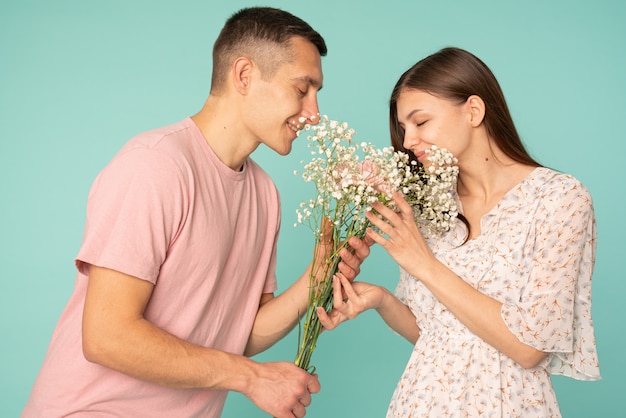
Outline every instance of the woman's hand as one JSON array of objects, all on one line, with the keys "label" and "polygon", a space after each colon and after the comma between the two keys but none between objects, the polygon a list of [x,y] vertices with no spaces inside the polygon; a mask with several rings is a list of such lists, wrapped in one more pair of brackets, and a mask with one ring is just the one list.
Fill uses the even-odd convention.
[{"label": "woman's hand", "polygon": [[367,231],[367,237],[382,246],[401,267],[416,278],[421,278],[426,270],[437,262],[425,241],[414,220],[413,210],[401,194],[396,192],[392,197],[399,209],[398,213],[378,202],[372,203],[372,209],[379,213],[366,212],[367,219],[384,234],[379,233],[370,228]]},{"label": "woman's hand", "polygon": [[386,290],[378,286],[363,282],[356,282],[352,283],[344,276],[340,272],[333,277],[333,288],[334,308],[330,313],[326,313],[323,307],[318,307],[317,312],[320,322],[326,329],[331,330],[335,328],[344,321],[355,318],[361,313],[369,309],[377,309],[381,304],[385,296]]},{"label": "woman's hand", "polygon": [[351,282],[342,275],[338,274],[333,278],[334,308],[328,315],[322,307],[317,307],[317,313],[321,323],[325,329],[332,330],[346,320],[353,319],[366,310],[375,308],[386,324],[396,332],[404,337],[414,345],[419,336],[419,329],[416,324],[415,317],[409,308],[384,287],[362,282]]}]

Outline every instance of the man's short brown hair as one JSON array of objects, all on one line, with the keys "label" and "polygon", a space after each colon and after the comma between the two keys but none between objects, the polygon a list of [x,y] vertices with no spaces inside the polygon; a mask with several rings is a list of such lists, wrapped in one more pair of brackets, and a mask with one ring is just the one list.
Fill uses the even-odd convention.
[{"label": "man's short brown hair", "polygon": [[270,79],[279,65],[291,59],[291,41],[293,37],[299,36],[309,41],[316,46],[321,56],[326,56],[327,48],[323,37],[303,20],[285,11],[279,9],[266,7],[243,8],[235,13],[227,20],[214,45],[213,54],[212,93],[218,92],[222,89],[231,66],[235,59],[242,56],[250,58],[259,66],[262,76],[266,79]]}]

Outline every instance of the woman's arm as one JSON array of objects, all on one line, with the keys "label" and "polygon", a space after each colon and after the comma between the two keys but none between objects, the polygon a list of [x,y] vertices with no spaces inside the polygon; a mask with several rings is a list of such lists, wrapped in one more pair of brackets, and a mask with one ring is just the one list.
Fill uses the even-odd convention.
[{"label": "woman's arm", "polygon": [[338,274],[333,278],[334,304],[333,310],[328,315],[322,307],[318,307],[317,311],[319,319],[325,329],[333,330],[341,323],[347,320],[356,318],[359,314],[369,309],[375,309],[388,326],[413,344],[418,340],[420,330],[416,323],[415,317],[408,307],[393,295],[390,291],[383,287],[363,282],[356,282],[352,283],[342,275]]},{"label": "woman's arm", "polygon": [[520,341],[508,328],[501,316],[501,303],[473,288],[435,258],[427,245],[414,221],[412,209],[400,194],[396,194],[394,198],[400,210],[399,214],[382,205],[376,203],[371,206],[381,215],[382,219],[372,213],[367,214],[368,219],[383,232],[386,237],[370,229],[366,233],[372,240],[384,247],[402,268],[418,279],[463,323],[473,332],[492,346],[511,358],[523,367],[532,368],[545,358],[546,354]]},{"label": "woman's arm", "polygon": [[515,335],[511,332],[503,320],[501,314],[502,303],[482,293],[469,285],[444,265],[437,261],[427,272],[419,271],[420,276],[415,276],[415,271],[409,273],[420,279],[440,302],[446,306],[464,325],[483,340],[509,357],[525,368],[533,368],[543,360],[547,354],[519,341]]}]

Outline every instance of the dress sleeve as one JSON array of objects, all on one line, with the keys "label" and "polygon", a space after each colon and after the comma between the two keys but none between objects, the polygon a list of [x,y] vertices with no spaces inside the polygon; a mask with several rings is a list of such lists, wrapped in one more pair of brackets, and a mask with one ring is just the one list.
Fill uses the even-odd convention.
[{"label": "dress sleeve", "polygon": [[565,181],[558,187],[552,187],[542,193],[536,214],[534,251],[528,282],[523,290],[519,301],[504,302],[501,312],[502,318],[519,340],[539,350],[553,354],[547,368],[550,373],[568,376],[580,380],[599,380],[600,376],[591,311],[591,280],[595,260],[596,238],[596,225],[592,202],[588,191],[577,181]]},{"label": "dress sleeve", "polygon": [[408,305],[408,281],[411,280],[410,276],[404,269],[400,268],[400,278],[398,283],[395,289],[394,294],[400,301],[406,305]]}]

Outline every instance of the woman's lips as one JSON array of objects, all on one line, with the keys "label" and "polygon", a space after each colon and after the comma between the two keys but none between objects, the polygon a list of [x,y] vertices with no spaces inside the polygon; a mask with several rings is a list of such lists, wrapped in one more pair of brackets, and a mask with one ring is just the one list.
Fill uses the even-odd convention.
[{"label": "woman's lips", "polygon": [[427,155],[424,151],[417,151],[419,152],[415,152],[414,154],[418,160],[418,161],[422,162],[426,159]]}]

